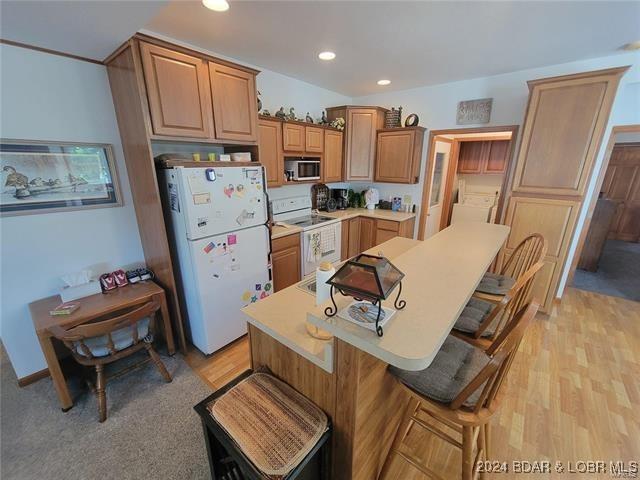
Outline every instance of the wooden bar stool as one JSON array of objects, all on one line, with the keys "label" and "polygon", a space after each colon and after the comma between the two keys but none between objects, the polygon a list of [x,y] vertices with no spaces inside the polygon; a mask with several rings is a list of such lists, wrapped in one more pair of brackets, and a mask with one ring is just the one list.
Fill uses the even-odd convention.
[{"label": "wooden bar stool", "polygon": [[[399,384],[410,393],[412,398],[401,422],[380,475],[381,480],[387,477],[393,457],[398,455],[430,478],[444,479],[427,466],[418,458],[402,449],[405,440],[412,426],[417,425],[434,434],[462,451],[462,480],[470,480],[484,475],[473,468],[478,461],[489,459],[490,440],[489,435],[489,423],[499,407],[503,384],[519,345],[527,328],[533,320],[539,306],[538,301],[533,301],[518,312],[513,322],[505,327],[486,352],[456,337],[449,336],[429,367],[422,371],[414,372],[390,367],[390,372],[399,380]],[[429,421],[422,419],[421,414],[426,415]]]},{"label": "wooden bar stool", "polygon": [[474,294],[475,297],[495,303],[499,303],[502,298],[515,284],[520,277],[536,263],[542,260],[546,256],[547,248],[547,243],[543,236],[538,233],[534,233],[521,241],[516,247],[511,255],[504,264],[500,272],[496,273],[487,272],[483,277]]},{"label": "wooden bar stool", "polygon": [[[99,421],[104,422],[107,416],[106,393],[106,378],[104,370],[105,365],[131,355],[144,348],[166,382],[171,382],[172,378],[152,345],[154,339],[156,314],[161,308],[157,301],[150,301],[138,307],[114,317],[79,325],[66,330],[56,325],[49,327],[49,332],[56,338],[62,341],[69,350],[76,361],[82,365],[95,367],[96,373],[96,394],[98,399]],[[125,371],[132,370],[133,366],[125,369]]]},{"label": "wooden bar stool", "polygon": [[540,260],[529,268],[525,273],[520,276],[516,282],[497,304],[474,297],[470,299],[454,326],[451,334],[469,342],[483,349],[487,349],[500,333],[505,326],[511,323],[522,306],[530,300],[531,288],[538,272],[545,264]]},{"label": "wooden bar stool", "polygon": [[213,480],[243,480],[283,479],[313,480],[329,477],[328,442],[331,431],[330,421],[324,412],[308,399],[288,385],[266,372],[253,372],[249,370],[198,404],[194,408],[201,417]]}]

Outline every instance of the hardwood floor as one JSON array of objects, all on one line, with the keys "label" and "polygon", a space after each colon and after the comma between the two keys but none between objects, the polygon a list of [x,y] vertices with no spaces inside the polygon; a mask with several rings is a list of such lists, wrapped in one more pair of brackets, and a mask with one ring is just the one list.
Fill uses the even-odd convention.
[{"label": "hardwood floor", "polygon": [[192,345],[190,345],[187,353],[186,360],[189,366],[207,383],[214,389],[220,388],[245,371],[250,368],[250,359],[249,344],[247,336],[245,336],[228,345],[221,350],[211,355],[205,355]]},{"label": "hardwood floor", "polygon": [[[637,461],[640,457],[640,329],[640,303],[570,288],[559,305],[555,306],[550,316],[540,315],[526,336],[511,370],[502,409],[494,420],[492,431],[491,459],[509,463],[510,473],[489,475],[489,478],[503,479],[524,477],[512,472],[512,461],[534,461],[569,462],[592,460]],[[187,358],[190,365],[216,389],[249,367],[248,343],[245,337],[208,359],[198,352],[190,352]],[[460,453],[441,440],[419,428],[413,428],[409,435],[410,453],[424,459],[430,468],[443,473],[443,478],[460,478]],[[397,456],[393,463],[390,477],[403,480],[427,478]],[[540,475],[530,474],[525,478],[612,478],[609,474],[586,474],[560,475],[553,473]]]}]

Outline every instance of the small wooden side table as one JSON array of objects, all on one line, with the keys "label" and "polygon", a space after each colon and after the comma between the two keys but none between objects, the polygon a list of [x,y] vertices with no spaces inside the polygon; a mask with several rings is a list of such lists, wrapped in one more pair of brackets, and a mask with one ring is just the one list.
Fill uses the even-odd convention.
[{"label": "small wooden side table", "polygon": [[175,344],[164,290],[152,281],[148,280],[116,289],[109,292],[91,295],[74,301],[80,304],[79,308],[70,315],[51,316],[49,312],[62,302],[61,297],[57,295],[32,302],[29,307],[33,323],[55,388],[63,411],[67,411],[74,405],[53,344],[53,338],[48,329],[53,325],[57,325],[63,328],[69,328],[95,319],[148,301],[155,300],[161,305],[160,311],[162,318],[163,329],[168,351],[172,356],[175,352]]}]

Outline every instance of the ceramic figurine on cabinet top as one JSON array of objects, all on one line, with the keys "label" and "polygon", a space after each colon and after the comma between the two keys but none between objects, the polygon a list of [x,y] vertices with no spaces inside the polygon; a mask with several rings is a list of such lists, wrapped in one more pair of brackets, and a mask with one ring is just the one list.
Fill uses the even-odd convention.
[{"label": "ceramic figurine on cabinet top", "polygon": [[271,116],[270,112],[268,112],[270,111],[266,109],[261,112],[261,115],[266,116]]},{"label": "ceramic figurine on cabinet top", "polygon": [[284,107],[280,107],[280,109],[275,113],[275,117],[280,118],[278,119],[286,120],[287,118],[287,116],[284,110]]},{"label": "ceramic figurine on cabinet top", "polygon": [[296,117],[293,106],[289,109],[289,113],[287,117],[288,120],[295,121],[296,119]]},{"label": "ceramic figurine on cabinet top", "polygon": [[261,93],[260,91],[257,91],[257,101],[258,111],[259,113],[262,109],[262,102],[260,97]]},{"label": "ceramic figurine on cabinet top", "polygon": [[305,121],[308,123],[312,123],[313,125],[314,121],[313,119],[310,115],[308,111],[305,118]]},{"label": "ceramic figurine on cabinet top", "polygon": [[326,116],[326,112],[327,111],[323,110],[322,115],[320,122],[320,124],[325,125],[327,125],[329,123],[327,118]]}]

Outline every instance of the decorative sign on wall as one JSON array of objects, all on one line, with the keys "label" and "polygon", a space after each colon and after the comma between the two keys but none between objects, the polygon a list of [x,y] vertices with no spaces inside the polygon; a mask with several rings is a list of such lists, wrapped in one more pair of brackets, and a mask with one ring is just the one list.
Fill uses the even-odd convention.
[{"label": "decorative sign on wall", "polygon": [[489,123],[491,112],[493,98],[486,98],[484,99],[479,99],[463,101],[459,102],[457,111],[456,124],[460,125],[475,124],[482,124]]},{"label": "decorative sign on wall", "polygon": [[112,145],[12,140],[1,139],[0,144],[0,215],[17,215],[31,213],[40,213],[122,205],[115,167]]}]

